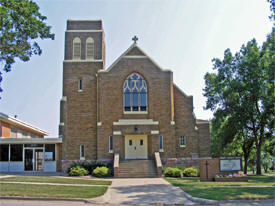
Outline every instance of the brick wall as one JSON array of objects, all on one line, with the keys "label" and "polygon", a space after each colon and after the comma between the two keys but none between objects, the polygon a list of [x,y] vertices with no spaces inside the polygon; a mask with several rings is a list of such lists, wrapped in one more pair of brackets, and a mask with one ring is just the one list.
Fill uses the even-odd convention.
[{"label": "brick wall", "polygon": [[[220,167],[219,163],[220,163],[218,158],[213,159],[209,158],[204,158],[206,159],[202,159],[199,161],[200,175],[200,180],[203,181],[213,181],[216,174],[221,174],[225,175],[233,172],[220,172]],[[206,161],[208,165],[206,167]]]},{"label": "brick wall", "polygon": [[[110,155],[106,154],[108,147],[108,137],[113,133],[113,123],[121,119],[152,119],[155,121],[159,121],[159,126],[160,134],[163,135],[164,145],[164,151],[160,156],[175,156],[175,151],[174,149],[175,145],[173,131],[173,127],[171,124],[171,107],[170,80],[172,72],[168,71],[164,71],[159,68],[147,58],[122,58],[110,71],[98,74],[98,81],[99,113],[98,121],[103,123],[101,127],[100,125],[98,136],[98,158],[101,159],[109,158]],[[147,94],[148,106],[148,114],[123,114],[123,84],[128,75],[136,72],[143,76],[146,81],[148,90]],[[158,142],[150,140],[148,146],[153,148],[157,147],[149,145],[158,143]],[[131,55],[136,55],[141,54],[136,51],[130,52]],[[132,134],[131,131],[132,127],[128,126],[128,134]],[[119,151],[124,150],[124,148],[120,148]],[[149,129],[147,134],[150,135],[150,131]],[[123,129],[127,131],[127,127]]]},{"label": "brick wall", "polygon": [[[196,131],[195,130],[195,119],[193,115],[193,98],[192,96],[188,96],[181,91],[180,89],[175,86],[174,85],[175,105],[175,124],[176,122],[175,129],[176,149],[177,153],[176,157],[192,157],[192,154],[197,154],[199,153],[198,148],[198,136]],[[185,137],[186,147],[180,147],[179,140],[180,136],[184,136]]]},{"label": "brick wall", "polygon": [[11,136],[11,132],[10,125],[8,123],[2,122],[0,124],[0,137],[10,138]]},{"label": "brick wall", "polygon": [[210,151],[211,148],[210,143],[210,132],[209,123],[208,121],[204,121],[198,120],[197,123],[198,130],[199,142],[199,155],[205,157],[209,157],[211,156]]},{"label": "brick wall", "polygon": [[[86,158],[91,159],[96,159],[96,136],[97,114],[97,99],[96,90],[97,86],[96,79],[96,72],[103,67],[101,62],[83,62],[81,63],[77,62],[71,63],[65,62],[63,72],[63,94],[66,98],[66,113],[64,123],[65,121],[65,131],[63,139],[64,140],[63,151],[65,151],[63,158],[66,159],[74,159],[79,158],[80,154],[80,145],[84,144],[85,148]],[[82,86],[83,88],[81,92],[78,91],[78,80],[82,78]]]}]

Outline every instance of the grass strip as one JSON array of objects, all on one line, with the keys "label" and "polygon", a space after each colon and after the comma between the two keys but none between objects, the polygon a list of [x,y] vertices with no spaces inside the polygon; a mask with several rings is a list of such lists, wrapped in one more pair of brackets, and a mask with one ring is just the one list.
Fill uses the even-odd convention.
[{"label": "grass strip", "polygon": [[[264,175],[260,176],[256,176],[252,175],[254,176],[249,176],[249,182],[200,182],[198,178],[194,179],[182,178],[184,179],[176,178],[165,178],[168,182],[174,185],[179,187],[186,192],[195,197],[210,199],[215,200],[235,200],[250,199],[254,200],[261,199],[275,199],[275,188],[263,188],[263,186],[270,186],[274,185],[274,176],[268,176]],[[248,187],[252,185],[254,187]]]},{"label": "grass strip", "polygon": [[55,186],[41,185],[19,184],[10,184],[0,183],[0,195],[3,196],[13,196],[34,197],[47,197],[68,198],[92,198],[97,197],[102,195],[107,191],[107,187],[95,187],[73,186]]},{"label": "grass strip", "polygon": [[107,185],[105,186],[111,185],[111,181],[95,180],[80,179],[76,179],[69,177],[57,177],[39,176],[19,176],[15,177],[12,177],[2,178],[1,177],[0,182],[31,182],[50,183],[69,184],[79,184],[98,185]]}]

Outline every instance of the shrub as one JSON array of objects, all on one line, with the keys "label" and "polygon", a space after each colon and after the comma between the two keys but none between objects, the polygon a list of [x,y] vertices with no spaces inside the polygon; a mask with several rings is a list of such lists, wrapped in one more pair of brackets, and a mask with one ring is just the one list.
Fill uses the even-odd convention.
[{"label": "shrub", "polygon": [[182,172],[179,168],[175,168],[169,167],[165,169],[164,173],[165,177],[172,177],[181,178],[182,176]]},{"label": "shrub", "polygon": [[198,175],[199,174],[197,169],[195,168],[189,167],[191,168],[188,168],[184,169],[183,174],[185,177],[197,177]]},{"label": "shrub", "polygon": [[72,176],[84,176],[88,174],[88,171],[83,168],[84,167],[77,166],[75,167],[70,168],[69,175]]},{"label": "shrub", "polygon": [[93,171],[92,175],[96,177],[105,177],[109,175],[109,169],[107,167],[103,166],[104,167],[98,167],[95,169]]},{"label": "shrub", "polygon": [[91,175],[93,174],[93,170],[97,168],[98,167],[104,167],[104,166],[109,168],[109,173],[112,177],[113,175],[113,167],[112,163],[104,164],[106,163],[96,162],[92,162],[83,161],[79,162],[73,162],[67,170],[67,173],[69,173],[71,168],[74,167],[79,166],[83,168],[88,171],[88,174]]},{"label": "shrub", "polygon": [[185,167],[184,165],[178,165],[177,168],[183,171],[184,171]]},{"label": "shrub", "polygon": [[172,168],[174,169],[173,176],[173,177],[178,178],[182,178],[183,177],[183,173],[181,169],[177,168]]},{"label": "shrub", "polygon": [[165,169],[164,174],[165,177],[173,177],[173,170],[174,168],[169,167]]}]

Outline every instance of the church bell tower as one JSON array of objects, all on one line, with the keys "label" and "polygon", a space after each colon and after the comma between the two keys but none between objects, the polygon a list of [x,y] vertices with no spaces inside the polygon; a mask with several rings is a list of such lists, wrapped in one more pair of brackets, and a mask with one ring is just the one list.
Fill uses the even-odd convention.
[{"label": "church bell tower", "polygon": [[68,20],[65,35],[65,53],[63,65],[63,92],[60,104],[60,114],[59,135],[63,138],[62,153],[62,159],[65,160],[96,160],[96,147],[97,103],[97,71],[104,69],[105,61],[105,52],[104,33],[101,20]]}]

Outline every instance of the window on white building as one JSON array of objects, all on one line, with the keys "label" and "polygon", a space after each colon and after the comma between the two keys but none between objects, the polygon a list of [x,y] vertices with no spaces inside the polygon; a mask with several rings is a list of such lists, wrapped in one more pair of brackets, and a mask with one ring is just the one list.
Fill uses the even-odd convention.
[{"label": "window on white building", "polygon": [[17,138],[17,130],[15,128],[11,127],[11,138]]}]

